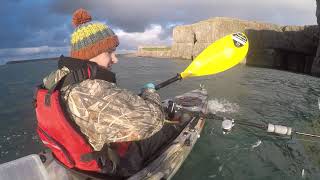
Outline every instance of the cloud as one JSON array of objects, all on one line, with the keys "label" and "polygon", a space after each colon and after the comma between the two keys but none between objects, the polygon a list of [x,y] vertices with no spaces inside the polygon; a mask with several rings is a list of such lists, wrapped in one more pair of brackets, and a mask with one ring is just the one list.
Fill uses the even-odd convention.
[{"label": "cloud", "polygon": [[[133,52],[132,50],[137,48],[140,45],[170,45],[172,40],[169,36],[165,39],[161,39],[160,37],[164,30],[160,25],[153,24],[143,32],[136,32],[132,33],[126,32],[121,29],[115,29],[115,31],[118,36],[120,40],[120,46],[117,50],[117,53],[126,53]],[[39,58],[56,57],[60,56],[62,54],[68,56],[70,50],[69,46],[58,47],[40,46],[39,47],[17,48],[8,48],[0,49],[0,64],[3,64],[9,61],[16,60],[26,60]],[[38,32],[39,37],[48,36],[52,36],[45,31]]]},{"label": "cloud", "polygon": [[78,7],[83,7],[92,11],[94,16],[103,19],[107,19],[110,24],[129,32],[142,32],[149,24],[159,24],[164,25],[168,22],[177,22],[190,23],[216,16],[229,16],[252,20],[264,21],[282,24],[315,24],[315,10],[316,6],[314,0],[257,0],[259,1],[251,0],[223,0],[225,1],[217,0],[151,0],[141,0],[137,1],[121,0],[94,0],[88,1],[84,0],[80,0],[75,3],[72,1],[57,0],[52,3],[51,10],[57,13],[65,15],[70,15],[70,12]]},{"label": "cloud", "polygon": [[[63,15],[59,15],[52,13],[48,13],[49,6],[48,1],[44,1],[34,2],[25,0],[15,1],[5,1],[1,1],[0,14],[0,41],[0,48],[16,48],[46,46],[44,45],[53,46],[57,45],[60,46],[66,45],[65,44],[62,39],[69,38],[68,32],[70,32],[71,24],[69,18]],[[43,35],[45,31],[48,35]],[[70,26],[66,26],[67,23]]]},{"label": "cloud", "polygon": [[131,49],[135,49],[140,45],[170,45],[171,43],[171,38],[167,36],[165,39],[161,39],[160,37],[164,30],[161,25],[156,24],[152,24],[149,28],[146,28],[144,32],[134,32],[130,33],[125,31],[121,29],[116,29],[114,30],[118,37],[119,37],[120,43],[120,50],[122,46],[122,48]]},{"label": "cloud", "polygon": [[49,0],[38,1],[17,0],[2,0],[0,10],[0,49],[34,47],[64,47],[69,45],[69,39],[73,29],[71,25],[71,18],[73,11],[80,7],[88,9],[96,20],[105,22],[118,33],[121,41],[120,49],[133,49],[137,44],[166,43],[170,42],[172,33],[172,29],[175,25],[195,23],[195,22],[217,16],[225,16],[243,19],[260,21],[285,25],[293,25],[316,24],[316,19],[315,14],[316,4],[316,0],[211,0],[138,0],[134,1],[130,0]]}]

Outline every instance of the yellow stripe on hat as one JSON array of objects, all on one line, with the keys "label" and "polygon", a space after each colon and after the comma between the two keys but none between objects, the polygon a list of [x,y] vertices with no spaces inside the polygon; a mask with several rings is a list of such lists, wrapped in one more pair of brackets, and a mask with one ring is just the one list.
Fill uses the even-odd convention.
[{"label": "yellow stripe on hat", "polygon": [[107,25],[100,23],[93,23],[95,24],[90,24],[86,26],[82,27],[81,27],[72,34],[71,39],[71,43],[74,44],[82,40],[87,37],[96,33],[103,30],[107,29],[108,27]]}]

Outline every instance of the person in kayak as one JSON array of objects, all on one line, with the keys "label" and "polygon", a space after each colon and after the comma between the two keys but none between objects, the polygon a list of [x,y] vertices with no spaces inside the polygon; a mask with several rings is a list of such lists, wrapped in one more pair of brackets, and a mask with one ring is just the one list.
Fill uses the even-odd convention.
[{"label": "person in kayak", "polygon": [[[118,62],[115,52],[116,48],[119,44],[118,36],[104,23],[93,21],[89,12],[83,9],[79,9],[74,12],[72,20],[75,29],[71,36],[71,58],[61,57],[58,63],[59,68],[43,79],[43,87],[48,90],[53,89],[67,76],[83,67],[90,67],[96,65],[95,77],[92,77],[93,71],[89,72],[88,78],[69,85],[63,86],[60,90],[64,109],[66,113],[75,124],[95,152],[101,152],[109,155],[114,153],[103,152],[106,145],[111,148],[122,146],[115,151],[118,160],[114,162],[114,157],[106,157],[112,160],[113,168],[116,162],[116,169],[112,168],[107,169],[104,173],[115,174],[122,176],[129,176],[139,171],[152,156],[171,139],[178,135],[181,130],[180,126],[164,125],[165,114],[161,104],[160,96],[156,93],[154,84],[150,83],[146,84],[142,90],[142,95],[139,96],[127,90],[119,88],[116,84],[115,74],[110,71],[112,65]],[[41,115],[37,114],[38,122]],[[108,147],[105,151],[109,151]]]}]

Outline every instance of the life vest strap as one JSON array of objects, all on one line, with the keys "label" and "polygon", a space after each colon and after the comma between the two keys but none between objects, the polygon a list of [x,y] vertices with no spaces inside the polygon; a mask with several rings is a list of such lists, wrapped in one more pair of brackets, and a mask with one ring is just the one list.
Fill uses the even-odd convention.
[{"label": "life vest strap", "polygon": [[[81,156],[81,161],[86,162],[94,160],[96,160],[97,163],[98,161],[99,166],[103,168],[101,169],[102,173],[107,172],[110,174],[111,173],[111,174],[116,172],[116,167],[119,165],[120,161],[120,160],[119,156],[116,151],[111,148],[109,144],[105,144],[101,150],[99,151],[94,151],[90,153],[85,154]],[[111,168],[111,171],[110,170]]]},{"label": "life vest strap", "polygon": [[45,101],[45,105],[50,106],[51,102],[50,103],[50,98],[52,94],[55,90],[59,90],[64,87],[78,83],[79,83],[87,79],[94,79],[94,78],[96,75],[97,69],[97,65],[87,64],[87,66],[83,68],[78,69],[70,72],[70,73],[66,75],[57,82],[53,87],[49,89],[47,95],[46,93]]}]

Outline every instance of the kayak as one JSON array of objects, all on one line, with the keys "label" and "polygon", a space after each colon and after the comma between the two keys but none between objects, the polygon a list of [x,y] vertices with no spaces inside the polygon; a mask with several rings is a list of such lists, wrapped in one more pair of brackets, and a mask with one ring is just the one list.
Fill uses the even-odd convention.
[{"label": "kayak", "polygon": [[[204,126],[205,119],[199,116],[194,116],[188,124],[182,131],[178,137],[170,143],[169,147],[157,158],[146,167],[139,172],[133,176],[129,178],[129,180],[142,179],[170,179],[173,177],[180,167],[191,151],[194,145],[200,136],[200,134]],[[184,94],[180,96],[175,96],[174,100],[177,104],[181,106],[181,109],[194,112],[198,112],[207,113],[207,100],[208,102],[207,91],[204,89],[199,89]]]},{"label": "kayak", "polygon": [[[170,179],[174,176],[190,153],[199,138],[205,123],[205,117],[198,114],[207,114],[207,109],[208,97],[206,89],[200,88],[163,101],[163,107],[167,107],[174,102],[176,111],[186,111],[191,112],[192,116],[178,136],[171,142],[159,151],[156,156],[142,169],[132,176],[128,178],[128,180],[145,179]],[[113,177],[104,177],[67,169],[63,166],[54,158],[49,150],[38,154],[34,154],[6,163],[0,165],[0,180],[4,179],[19,180],[41,180],[45,179],[63,180],[106,179],[118,179]]]}]

